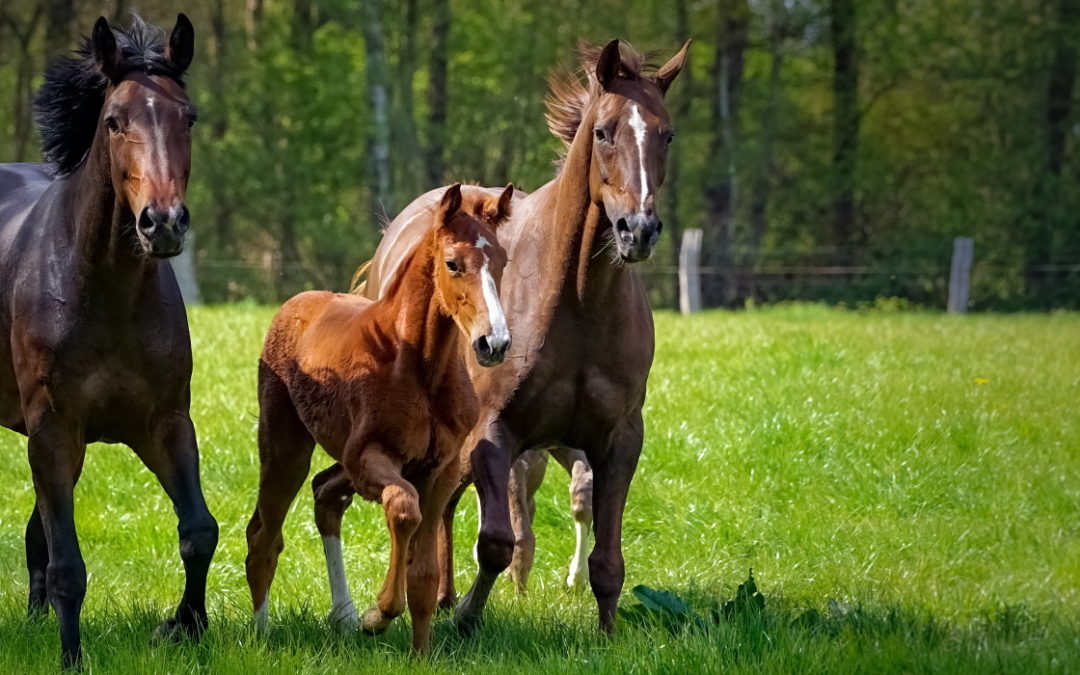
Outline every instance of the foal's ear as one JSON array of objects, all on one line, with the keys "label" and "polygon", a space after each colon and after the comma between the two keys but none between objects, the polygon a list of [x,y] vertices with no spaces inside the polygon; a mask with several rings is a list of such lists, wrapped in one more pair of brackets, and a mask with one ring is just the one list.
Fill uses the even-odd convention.
[{"label": "foal's ear", "polygon": [[448,223],[461,207],[462,200],[461,193],[461,183],[455,183],[446,189],[440,203],[439,208],[443,216],[443,224]]},{"label": "foal's ear", "polygon": [[680,73],[685,63],[692,40],[687,40],[677,54],[673,57],[658,70],[655,76],[655,81],[662,94],[666,93],[671,84]]},{"label": "foal's ear", "polygon": [[99,17],[93,28],[91,39],[91,49],[95,63],[99,71],[113,82],[119,76],[123,55],[117,44],[114,34],[105,17]]},{"label": "foal's ear", "polygon": [[491,225],[495,229],[509,218],[511,213],[511,207],[514,191],[514,187],[513,183],[509,183],[501,194],[497,197],[492,197],[487,200],[484,210],[484,217]]},{"label": "foal's ear", "polygon": [[621,67],[620,43],[618,39],[614,39],[606,45],[601,52],[596,65],[596,77],[598,82],[605,91],[609,89],[610,84],[616,79]]},{"label": "foal's ear", "polygon": [[192,24],[185,14],[181,13],[177,17],[176,24],[171,34],[165,50],[165,56],[170,61],[182,72],[187,70],[193,60],[194,50],[194,29]]}]

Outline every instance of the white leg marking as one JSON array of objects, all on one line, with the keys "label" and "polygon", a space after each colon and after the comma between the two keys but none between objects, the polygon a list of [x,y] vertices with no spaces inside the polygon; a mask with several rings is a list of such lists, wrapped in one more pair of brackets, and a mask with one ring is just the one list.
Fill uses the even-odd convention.
[{"label": "white leg marking", "polygon": [[478,546],[479,534],[482,528],[482,515],[483,509],[481,500],[480,500],[478,491],[476,491],[477,499],[478,521],[478,531],[477,540],[474,544],[473,551],[473,558],[479,570],[480,564],[479,566]]},{"label": "white leg marking", "polygon": [[253,618],[253,622],[258,632],[264,634],[267,632],[268,626],[268,603],[269,591],[268,591],[261,605],[254,611]]},{"label": "white leg marking", "polygon": [[566,582],[569,587],[576,587],[585,584],[588,580],[588,567],[587,563],[589,538],[589,527],[581,522],[575,522],[576,545],[574,554],[570,564],[570,570]]},{"label": "white leg marking", "polygon": [[328,617],[328,622],[333,626],[344,632],[356,630],[359,622],[358,616],[352,600],[347,580],[343,561],[341,539],[334,536],[324,536],[322,540],[332,598],[332,607]]},{"label": "white leg marking", "polygon": [[640,173],[640,195],[639,210],[643,213],[645,209],[645,202],[648,196],[648,183],[645,165],[645,156],[646,124],[640,113],[637,105],[632,105],[632,112],[629,123],[634,132],[636,142],[638,150]]}]

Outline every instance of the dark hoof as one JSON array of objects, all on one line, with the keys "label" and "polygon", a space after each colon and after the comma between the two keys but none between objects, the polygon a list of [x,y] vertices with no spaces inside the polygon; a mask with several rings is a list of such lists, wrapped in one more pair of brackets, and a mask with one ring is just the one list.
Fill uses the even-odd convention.
[{"label": "dark hoof", "polygon": [[447,595],[439,598],[437,602],[436,610],[439,614],[450,612],[455,608],[457,601],[456,595]]},{"label": "dark hoof", "polygon": [[39,620],[47,617],[49,608],[47,602],[44,601],[38,602],[32,599],[28,604],[27,616],[29,620]]},{"label": "dark hoof", "polygon": [[477,634],[482,626],[483,622],[481,616],[469,615],[464,615],[456,614],[454,624],[459,634],[463,637],[472,637]]},{"label": "dark hoof", "polygon": [[206,621],[182,622],[174,617],[163,622],[157,626],[151,635],[151,643],[156,645],[167,644],[175,644],[187,640],[199,640],[206,627]]}]

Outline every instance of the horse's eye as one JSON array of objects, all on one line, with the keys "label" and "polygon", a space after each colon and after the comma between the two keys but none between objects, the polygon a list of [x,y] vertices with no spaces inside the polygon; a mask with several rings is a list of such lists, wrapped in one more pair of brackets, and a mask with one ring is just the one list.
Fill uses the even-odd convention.
[{"label": "horse's eye", "polygon": [[666,145],[670,145],[673,141],[675,137],[675,133],[672,131],[667,133],[665,140]]},{"label": "horse's eye", "polygon": [[119,122],[116,117],[110,116],[105,119],[105,124],[109,131],[115,134],[120,132],[120,126]]},{"label": "horse's eye", "polygon": [[449,271],[456,274],[461,271],[459,266],[456,261],[452,260],[446,260],[446,266]]},{"label": "horse's eye", "polygon": [[599,141],[603,142],[607,142],[608,138],[606,131],[602,128],[598,127],[594,129],[595,138]]},{"label": "horse's eye", "polygon": [[187,122],[187,126],[189,129],[193,128],[196,123],[197,119],[197,118],[193,117],[188,117]]}]

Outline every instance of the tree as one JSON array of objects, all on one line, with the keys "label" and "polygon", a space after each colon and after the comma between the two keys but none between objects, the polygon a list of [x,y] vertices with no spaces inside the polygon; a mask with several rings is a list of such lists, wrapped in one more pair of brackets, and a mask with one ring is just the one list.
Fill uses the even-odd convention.
[{"label": "tree", "polygon": [[859,81],[858,56],[856,46],[856,21],[855,0],[831,0],[831,35],[834,59],[833,82],[833,97],[834,101],[833,122],[833,243],[836,248],[836,264],[849,265],[853,262],[853,246],[856,242],[856,227],[855,182],[859,135],[858,85]]}]

